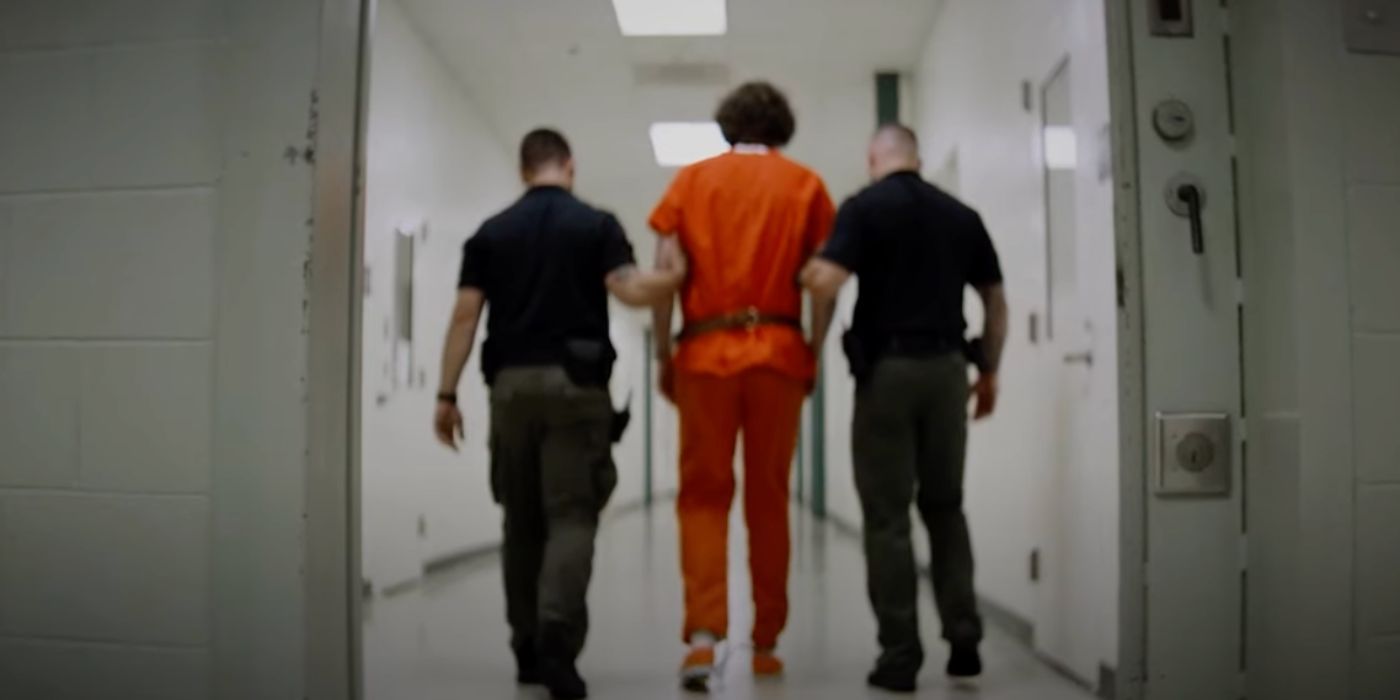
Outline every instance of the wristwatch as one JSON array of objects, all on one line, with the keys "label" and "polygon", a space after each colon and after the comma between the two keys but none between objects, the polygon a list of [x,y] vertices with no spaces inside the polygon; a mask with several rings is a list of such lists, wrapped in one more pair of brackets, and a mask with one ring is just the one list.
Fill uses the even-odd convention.
[{"label": "wristwatch", "polygon": [[458,395],[454,392],[442,392],[437,394],[437,401],[440,403],[446,403],[454,406],[457,405],[458,399]]}]

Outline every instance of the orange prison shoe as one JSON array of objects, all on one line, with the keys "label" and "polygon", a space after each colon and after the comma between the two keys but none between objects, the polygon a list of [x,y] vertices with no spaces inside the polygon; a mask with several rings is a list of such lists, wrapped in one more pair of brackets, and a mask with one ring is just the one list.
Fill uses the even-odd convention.
[{"label": "orange prison shoe", "polygon": [[754,675],[760,677],[774,677],[782,675],[784,671],[784,664],[772,649],[763,650],[755,649],[752,663]]}]

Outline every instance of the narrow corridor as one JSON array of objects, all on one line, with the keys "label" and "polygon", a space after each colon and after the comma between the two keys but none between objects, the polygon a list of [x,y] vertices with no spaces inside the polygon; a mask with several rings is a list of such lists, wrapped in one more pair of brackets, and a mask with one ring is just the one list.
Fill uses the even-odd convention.
[{"label": "narrow corridor", "polygon": [[[498,562],[488,559],[428,578],[420,588],[376,601],[366,606],[365,650],[368,700],[530,700],[547,697],[542,689],[514,687]],[[669,502],[652,511],[621,514],[602,527],[591,596],[592,634],[579,668],[591,684],[592,697],[604,700],[652,700],[689,697],[677,688],[675,672],[683,651],[678,635],[681,593],[676,551],[677,533]],[[749,675],[746,648],[731,650],[723,683],[711,695],[726,700],[800,699],[805,700],[846,700],[887,697],[866,688],[863,680],[876,653],[874,623],[865,598],[863,559],[857,541],[800,513],[794,515],[795,555],[791,585],[792,619],[780,650],[789,665],[784,680],[756,682]],[[974,686],[955,687],[941,674],[945,657],[929,592],[921,597],[925,641],[930,653],[918,698],[983,698],[987,700],[1085,700],[1091,696],[1041,663],[1019,643],[992,627],[984,651],[988,671]],[[731,622],[736,640],[745,638],[750,621],[747,581],[733,574],[745,572],[741,525],[735,522],[731,562]]]}]

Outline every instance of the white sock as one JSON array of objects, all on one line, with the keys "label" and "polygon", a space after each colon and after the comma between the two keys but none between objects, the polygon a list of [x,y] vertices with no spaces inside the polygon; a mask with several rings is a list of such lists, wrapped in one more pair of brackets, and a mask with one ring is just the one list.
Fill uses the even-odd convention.
[{"label": "white sock", "polygon": [[704,631],[693,632],[690,638],[690,648],[694,650],[714,648],[719,641],[717,637],[711,633]]}]

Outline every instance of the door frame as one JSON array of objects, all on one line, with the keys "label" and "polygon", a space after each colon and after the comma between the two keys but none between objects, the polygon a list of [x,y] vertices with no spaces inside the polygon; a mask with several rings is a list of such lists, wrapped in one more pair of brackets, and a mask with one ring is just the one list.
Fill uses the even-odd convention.
[{"label": "door frame", "polygon": [[306,223],[312,234],[305,272],[307,279],[306,331],[308,339],[306,386],[308,431],[304,512],[304,645],[303,674],[306,698],[317,700],[357,700],[363,696],[362,571],[360,556],[360,382],[365,150],[368,111],[370,51],[376,0],[322,0],[318,73],[308,122],[314,142],[313,197],[314,220]]},{"label": "door frame", "polygon": [[[308,449],[305,547],[306,655],[304,667],[308,699],[323,700],[363,697],[359,474],[360,319],[364,165],[370,56],[376,0],[323,0],[320,71],[317,95],[314,235],[308,261]],[[1115,193],[1115,237],[1119,299],[1118,330],[1120,493],[1119,647],[1117,697],[1124,700],[1143,698],[1147,687],[1145,574],[1147,429],[1143,281],[1134,67],[1130,6],[1117,0],[1105,0]]]},{"label": "door frame", "polygon": [[1115,187],[1114,206],[1118,301],[1117,355],[1119,406],[1119,623],[1116,697],[1124,700],[1145,698],[1148,680],[1146,673],[1146,569],[1148,458],[1145,321],[1138,139],[1131,6],[1118,0],[1104,0],[1108,53],[1111,140]]}]

